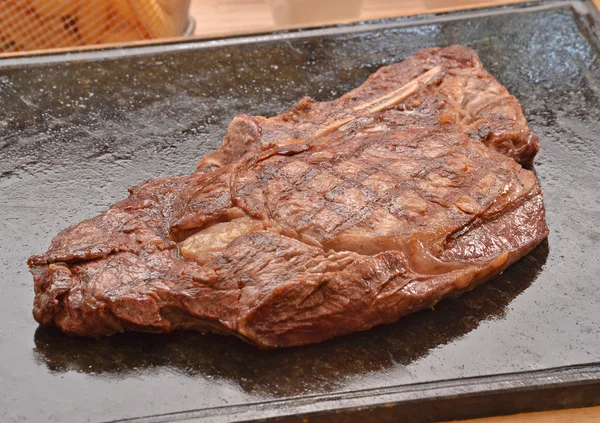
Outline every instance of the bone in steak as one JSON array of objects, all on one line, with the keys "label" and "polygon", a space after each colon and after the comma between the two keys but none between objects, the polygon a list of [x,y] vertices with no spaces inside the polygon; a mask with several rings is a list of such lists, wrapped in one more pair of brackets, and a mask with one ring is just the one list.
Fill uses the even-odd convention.
[{"label": "bone in steak", "polygon": [[381,68],[360,87],[333,101],[318,103],[307,98],[285,113],[272,118],[237,116],[229,127],[221,148],[201,159],[195,174],[151,180],[129,190],[131,195],[102,214],[63,231],[52,242],[49,251],[28,261],[35,280],[34,318],[43,325],[55,325],[68,334],[98,337],[124,331],[165,332],[188,329],[236,335],[263,348],[302,345],[396,321],[401,316],[433,305],[446,296],[461,293],[494,276],[538,245],[548,234],[542,195],[535,174],[520,165],[530,165],[539,148],[536,136],[531,133],[517,100],[485,70],[475,52],[463,46],[421,50],[405,61]]}]

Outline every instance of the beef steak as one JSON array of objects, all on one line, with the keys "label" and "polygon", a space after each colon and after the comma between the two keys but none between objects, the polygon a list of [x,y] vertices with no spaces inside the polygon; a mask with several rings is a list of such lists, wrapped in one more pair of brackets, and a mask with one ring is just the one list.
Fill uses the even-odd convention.
[{"label": "beef steak", "polygon": [[131,195],[102,214],[63,231],[53,240],[47,253],[28,259],[35,282],[34,316],[39,323],[58,326],[65,333],[97,337],[125,331],[165,332],[187,329],[236,335],[263,348],[303,345],[394,321],[403,315],[432,306],[446,296],[461,293],[494,276],[538,245],[548,234],[541,191],[534,173],[520,165],[530,165],[540,146],[530,131],[518,101],[484,69],[475,52],[463,46],[421,50],[405,61],[380,69],[358,88],[333,101],[317,103],[306,98],[290,110],[272,118],[237,116],[231,123],[220,149],[202,158],[193,175],[154,179],[129,190]]}]

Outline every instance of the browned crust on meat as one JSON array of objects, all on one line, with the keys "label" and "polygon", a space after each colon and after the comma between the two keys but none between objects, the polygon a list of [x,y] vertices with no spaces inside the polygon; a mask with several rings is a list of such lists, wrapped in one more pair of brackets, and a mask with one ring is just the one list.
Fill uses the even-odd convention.
[{"label": "browned crust on meat", "polygon": [[[421,50],[404,62],[382,68],[358,88],[331,102],[315,103],[306,98],[286,113],[270,118],[238,116],[231,123],[221,149],[202,158],[194,175],[151,180],[130,190],[130,196],[102,214],[60,232],[45,254],[29,258],[35,286],[34,318],[43,325],[55,325],[67,334],[97,337],[125,331],[166,332],[187,329],[235,335],[264,349],[312,343],[397,320],[400,316],[432,306],[445,297],[466,291],[498,274],[538,245],[548,234],[541,191],[534,173],[518,164],[530,165],[540,145],[529,129],[519,103],[483,67],[475,52],[457,45],[441,49]],[[182,258],[181,241],[222,222],[234,222],[241,217],[261,223],[220,250],[195,261]]]}]

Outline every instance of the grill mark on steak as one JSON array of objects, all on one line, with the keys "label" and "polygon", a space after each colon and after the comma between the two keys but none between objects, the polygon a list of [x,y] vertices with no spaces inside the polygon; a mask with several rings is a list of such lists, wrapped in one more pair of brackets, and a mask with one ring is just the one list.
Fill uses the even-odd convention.
[{"label": "grill mark on steak", "polygon": [[474,51],[460,46],[422,50],[405,61],[380,69],[358,88],[331,102],[315,103],[306,98],[290,110],[273,118],[235,116],[219,149],[200,160],[194,175],[156,179],[131,189],[129,198],[113,205],[106,213],[60,232],[46,254],[29,258],[35,284],[34,317],[42,324],[54,324],[66,333],[98,337],[128,330],[157,332],[190,329],[234,335],[265,348],[301,345],[395,321],[407,313],[430,307],[446,296],[459,294],[494,276],[539,244],[547,235],[541,191],[534,174],[517,163],[530,164],[539,147],[536,136],[530,132],[518,102],[482,66]]}]

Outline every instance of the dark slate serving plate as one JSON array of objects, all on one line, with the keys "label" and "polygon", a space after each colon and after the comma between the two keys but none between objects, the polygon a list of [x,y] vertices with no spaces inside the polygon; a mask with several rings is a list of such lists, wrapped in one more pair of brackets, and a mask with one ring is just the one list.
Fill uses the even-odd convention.
[{"label": "dark slate serving plate", "polygon": [[[600,403],[600,67],[595,8],[588,2],[550,2],[248,37],[2,60],[0,64],[0,388],[0,421],[108,421],[132,417],[151,422],[174,420],[226,421],[311,416],[316,421],[397,420],[424,421]],[[237,113],[275,115],[307,94],[319,100],[331,99],[356,86],[380,66],[404,59],[419,48],[460,43],[476,48],[487,68],[519,98],[543,148],[535,163],[545,196],[550,239],[494,280],[459,298],[444,301],[433,311],[418,312],[391,325],[302,348],[263,352],[234,338],[186,333],[163,336],[127,334],[99,340],[69,338],[54,330],[38,328],[31,315],[33,288],[26,264],[27,256],[44,251],[57,231],[100,212],[126,195],[126,188],[155,176],[190,173],[199,157],[218,146],[229,120]]]}]

